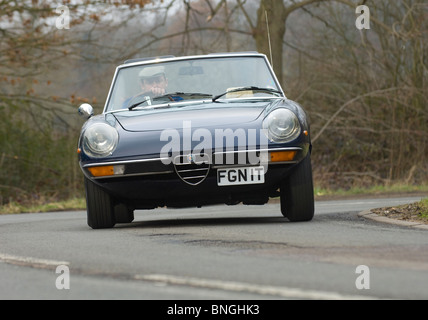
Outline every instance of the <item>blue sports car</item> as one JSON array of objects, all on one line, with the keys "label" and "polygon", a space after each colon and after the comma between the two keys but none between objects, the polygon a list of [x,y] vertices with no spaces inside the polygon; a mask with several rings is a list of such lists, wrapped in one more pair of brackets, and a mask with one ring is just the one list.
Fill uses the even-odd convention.
[{"label": "blue sports car", "polygon": [[86,195],[88,224],[92,228],[111,228],[117,223],[129,223],[133,221],[135,209],[153,209],[159,207],[198,207],[214,204],[266,204],[271,197],[280,197],[281,213],[291,221],[310,221],[314,214],[314,201],[312,177],[310,128],[305,112],[297,103],[286,98],[265,55],[257,53],[227,53],[179,57],[169,56],[130,60],[117,67],[113,79],[103,112],[98,115],[93,115],[93,109],[88,103],[79,106],[79,113],[87,119],[82,128],[78,144],[79,163],[83,172]]}]

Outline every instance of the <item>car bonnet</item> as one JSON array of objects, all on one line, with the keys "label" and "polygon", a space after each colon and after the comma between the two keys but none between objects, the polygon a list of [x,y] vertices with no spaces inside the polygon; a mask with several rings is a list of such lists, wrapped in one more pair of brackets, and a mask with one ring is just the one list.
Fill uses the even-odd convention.
[{"label": "car bonnet", "polygon": [[185,108],[174,108],[151,110],[134,111],[115,113],[114,115],[124,130],[135,132],[158,131],[170,128],[182,129],[185,123],[190,124],[193,128],[224,127],[236,128],[242,125],[247,124],[259,118],[266,106],[271,103],[265,101],[263,102],[254,102],[249,105],[248,103],[244,104],[216,104],[189,107]]}]

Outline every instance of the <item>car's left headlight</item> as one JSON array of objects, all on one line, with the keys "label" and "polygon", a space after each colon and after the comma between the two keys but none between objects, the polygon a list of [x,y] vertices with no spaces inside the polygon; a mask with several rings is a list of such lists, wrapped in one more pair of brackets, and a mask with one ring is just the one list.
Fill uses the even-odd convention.
[{"label": "car's left headlight", "polygon": [[118,133],[116,129],[109,125],[105,123],[95,123],[87,128],[84,133],[82,143],[83,151],[88,155],[92,157],[105,157],[110,155],[116,149],[118,141]]},{"label": "car's left headlight", "polygon": [[278,108],[269,113],[267,117],[263,121],[263,129],[269,140],[279,143],[283,143],[291,141],[298,137],[301,131],[300,123],[296,115],[291,110],[283,108]]}]

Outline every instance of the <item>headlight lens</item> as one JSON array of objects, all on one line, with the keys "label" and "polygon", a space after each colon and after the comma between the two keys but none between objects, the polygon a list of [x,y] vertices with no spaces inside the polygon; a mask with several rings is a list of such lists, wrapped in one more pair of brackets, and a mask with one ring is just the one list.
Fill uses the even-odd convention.
[{"label": "headlight lens", "polygon": [[273,110],[264,120],[263,123],[263,128],[269,140],[279,143],[283,143],[291,141],[298,137],[301,131],[300,123],[296,115],[290,110],[283,108]]},{"label": "headlight lens", "polygon": [[82,144],[84,152],[88,155],[92,157],[105,157],[109,155],[116,149],[118,141],[118,133],[116,129],[107,124],[103,123],[97,123],[88,127],[84,132]]}]

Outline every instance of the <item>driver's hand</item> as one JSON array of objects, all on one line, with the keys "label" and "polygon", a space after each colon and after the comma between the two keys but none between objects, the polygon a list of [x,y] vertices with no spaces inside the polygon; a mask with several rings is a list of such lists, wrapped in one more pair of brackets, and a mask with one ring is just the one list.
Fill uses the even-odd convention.
[{"label": "driver's hand", "polygon": [[164,88],[156,87],[152,87],[150,90],[153,95],[156,96],[164,95],[166,92]]}]

